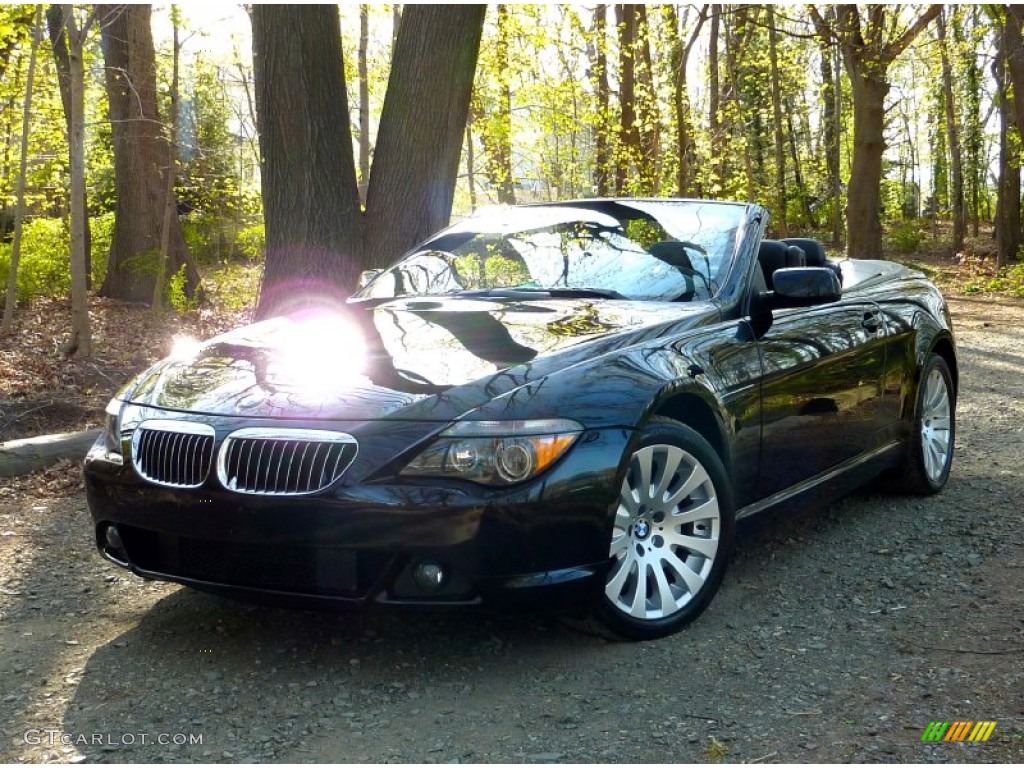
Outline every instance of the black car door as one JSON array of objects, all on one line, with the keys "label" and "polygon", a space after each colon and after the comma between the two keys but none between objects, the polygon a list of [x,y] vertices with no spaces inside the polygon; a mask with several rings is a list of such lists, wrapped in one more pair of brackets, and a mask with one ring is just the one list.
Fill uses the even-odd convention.
[{"label": "black car door", "polygon": [[884,416],[881,408],[882,382],[885,360],[885,328],[876,305],[868,301],[846,300],[817,307],[775,310],[772,325],[760,340],[763,374],[761,394],[762,414],[762,445],[757,497],[761,499],[871,451]]}]

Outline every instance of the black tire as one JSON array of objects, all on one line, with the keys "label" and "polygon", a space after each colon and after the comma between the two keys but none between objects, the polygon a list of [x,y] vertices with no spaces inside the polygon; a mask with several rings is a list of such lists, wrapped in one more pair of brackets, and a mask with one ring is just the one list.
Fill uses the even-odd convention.
[{"label": "black tire", "polygon": [[735,523],[731,488],[724,465],[712,446],[696,431],[674,420],[656,417],[645,428],[631,451],[621,483],[619,502],[610,531],[610,565],[596,600],[595,616],[616,635],[631,640],[650,640],[673,634],[698,617],[710,603],[722,581],[733,546]]},{"label": "black tire", "polygon": [[934,494],[942,490],[948,479],[953,458],[955,441],[955,390],[949,366],[941,356],[933,353],[929,356],[922,370],[918,385],[913,424],[904,466],[898,471],[894,485],[900,492],[921,495]]}]

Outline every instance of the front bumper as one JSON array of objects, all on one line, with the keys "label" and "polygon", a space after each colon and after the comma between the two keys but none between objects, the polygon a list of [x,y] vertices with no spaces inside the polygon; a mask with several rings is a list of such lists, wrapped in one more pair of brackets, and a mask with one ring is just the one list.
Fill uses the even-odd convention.
[{"label": "front bumper", "polygon": [[[618,493],[616,482],[620,461],[633,434],[627,429],[588,431],[556,466],[532,482],[499,491],[462,483],[367,482],[349,487],[342,483],[316,496],[272,497],[245,495],[227,491],[213,477],[199,489],[180,490],[156,486],[141,479],[128,462],[117,463],[98,442],[86,458],[84,472],[97,545],[105,558],[140,575],[249,599],[268,599],[313,607],[378,604],[439,605],[505,604],[538,609],[572,607],[591,594],[607,566],[611,522]],[[443,568],[443,583],[427,587],[413,576],[415,567],[427,563]],[[107,530],[116,525],[113,547]]]}]

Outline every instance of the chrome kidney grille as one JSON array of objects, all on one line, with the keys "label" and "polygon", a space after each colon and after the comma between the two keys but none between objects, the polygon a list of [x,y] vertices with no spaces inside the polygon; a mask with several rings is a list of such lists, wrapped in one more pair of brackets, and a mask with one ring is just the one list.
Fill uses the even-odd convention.
[{"label": "chrome kidney grille", "polygon": [[247,428],[234,431],[226,437],[220,448],[217,463],[218,478],[226,489],[240,493],[266,495],[305,495],[323,490],[340,478],[357,454],[357,442],[351,435],[326,430]]},{"label": "chrome kidney grille", "polygon": [[150,420],[142,423],[132,434],[131,453],[133,466],[141,477],[156,484],[178,488],[193,488],[201,486],[205,481],[209,473],[214,451],[215,433],[213,428],[207,425],[184,421],[168,420]]}]

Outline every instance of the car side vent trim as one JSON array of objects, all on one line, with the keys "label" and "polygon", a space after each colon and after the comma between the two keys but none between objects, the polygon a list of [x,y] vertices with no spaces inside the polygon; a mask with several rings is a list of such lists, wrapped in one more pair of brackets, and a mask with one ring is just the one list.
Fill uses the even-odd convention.
[{"label": "car side vent trim", "polygon": [[220,447],[217,462],[217,473],[220,483],[228,490],[244,494],[277,496],[313,494],[324,490],[341,477],[353,461],[358,451],[357,441],[351,435],[327,430],[272,428],[243,428],[230,433]]},{"label": "car side vent trim", "polygon": [[194,422],[174,420],[146,420],[132,432],[131,445],[132,463],[137,473],[145,480],[158,485],[176,488],[196,488],[202,486],[209,474],[214,452],[215,432],[211,426]]}]

